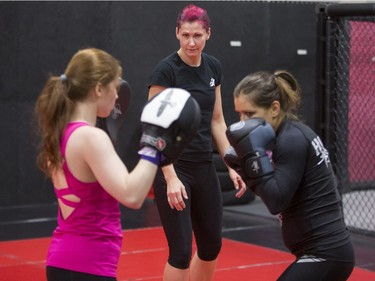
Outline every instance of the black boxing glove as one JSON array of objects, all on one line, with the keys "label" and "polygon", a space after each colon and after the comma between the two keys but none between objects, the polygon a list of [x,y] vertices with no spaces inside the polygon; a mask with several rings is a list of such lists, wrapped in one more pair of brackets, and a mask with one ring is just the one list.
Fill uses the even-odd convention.
[{"label": "black boxing glove", "polygon": [[112,141],[115,146],[118,138],[117,137],[121,127],[124,122],[127,111],[129,107],[131,96],[131,90],[128,82],[120,78],[120,81],[118,89],[118,98],[115,103],[115,105],[111,112],[109,116],[105,118],[97,117],[97,121],[96,126],[104,130],[108,134]]},{"label": "black boxing glove", "polygon": [[224,157],[224,161],[227,165],[238,173],[245,182],[246,180],[246,176],[242,170],[241,166],[242,162],[242,161],[238,156],[236,152],[232,146],[229,146],[225,152]]},{"label": "black boxing glove", "polygon": [[143,131],[140,142],[141,148],[138,153],[141,155],[141,158],[146,159],[158,165],[163,166],[173,163],[181,153],[184,148],[192,139],[195,135],[199,126],[201,117],[199,105],[191,95],[185,90],[177,88],[167,88],[160,93],[154,96],[145,106],[141,115],[142,129]]},{"label": "black boxing glove", "polygon": [[[248,187],[253,187],[269,178],[273,173],[273,167],[270,159],[266,151],[266,150],[271,148],[275,140],[275,133],[272,127],[262,118],[251,118],[247,120],[235,123],[228,127],[226,133],[228,140],[238,156],[240,165],[242,171],[240,175],[247,180]],[[229,167],[231,165],[227,163]]]}]

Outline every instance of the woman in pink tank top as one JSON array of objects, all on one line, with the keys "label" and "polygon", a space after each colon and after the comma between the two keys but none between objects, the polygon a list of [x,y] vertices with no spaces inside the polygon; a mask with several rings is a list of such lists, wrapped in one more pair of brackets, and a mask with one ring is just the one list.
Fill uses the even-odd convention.
[{"label": "woman in pink tank top", "polygon": [[71,59],[63,75],[49,77],[36,103],[36,112],[41,134],[41,145],[37,160],[38,166],[53,182],[58,204],[58,225],[54,231],[47,257],[46,272],[48,281],[61,280],[115,280],[122,240],[122,233],[120,218],[119,202],[130,208],[140,208],[150,189],[159,164],[160,153],[156,151],[157,157],[142,157],[133,171],[129,172],[115,151],[110,138],[103,130],[96,127],[97,117],[108,117],[114,106],[122,73],[122,69],[118,61],[109,54],[99,49],[90,48],[78,51]]}]

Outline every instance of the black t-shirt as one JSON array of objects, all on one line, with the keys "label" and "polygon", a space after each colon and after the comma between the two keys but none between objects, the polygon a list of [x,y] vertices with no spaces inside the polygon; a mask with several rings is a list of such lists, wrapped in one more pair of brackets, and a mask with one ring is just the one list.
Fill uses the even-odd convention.
[{"label": "black t-shirt", "polygon": [[273,215],[279,213],[281,223],[284,242],[294,255],[299,256],[307,254],[315,255],[332,260],[349,261],[354,260],[350,253],[346,255],[340,252],[340,248],[350,243],[349,233],[344,222],[341,199],[330,161],[328,153],[317,134],[306,125],[301,122],[286,120],[277,131],[276,144],[272,152],[275,171],[273,177],[261,185],[257,186],[257,192]]},{"label": "black t-shirt", "polygon": [[156,65],[149,78],[148,86],[157,85],[165,87],[175,87],[187,90],[198,103],[201,111],[201,122],[195,138],[189,143],[182,153],[179,159],[189,161],[195,162],[211,160],[212,156],[212,144],[211,125],[212,117],[215,101],[215,88],[220,85],[223,79],[221,65],[219,61],[215,57],[202,53],[201,65],[198,67],[193,67],[184,63],[176,52],[175,52],[162,60]]}]

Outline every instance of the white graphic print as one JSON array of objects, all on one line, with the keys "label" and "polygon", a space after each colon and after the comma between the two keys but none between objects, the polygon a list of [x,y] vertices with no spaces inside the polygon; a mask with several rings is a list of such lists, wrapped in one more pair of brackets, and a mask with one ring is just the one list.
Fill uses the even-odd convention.
[{"label": "white graphic print", "polygon": [[119,103],[116,103],[111,113],[111,115],[112,119],[116,119],[122,114],[121,107]]},{"label": "white graphic print", "polygon": [[254,174],[258,174],[260,169],[259,165],[257,160],[253,160],[253,162],[251,166],[253,171],[254,172],[256,173]]},{"label": "white graphic print", "polygon": [[176,104],[176,103],[171,101],[171,99],[173,91],[169,91],[166,95],[165,99],[161,100],[160,101],[161,104],[159,108],[157,113],[157,117],[158,117],[163,113],[167,106],[169,106],[173,108]]},{"label": "white graphic print", "polygon": [[327,167],[328,167],[328,163],[330,163],[328,152],[325,148],[322,142],[318,136],[317,137],[313,139],[311,143],[315,150],[317,157],[318,155],[321,159],[318,164],[319,165],[324,161]]}]

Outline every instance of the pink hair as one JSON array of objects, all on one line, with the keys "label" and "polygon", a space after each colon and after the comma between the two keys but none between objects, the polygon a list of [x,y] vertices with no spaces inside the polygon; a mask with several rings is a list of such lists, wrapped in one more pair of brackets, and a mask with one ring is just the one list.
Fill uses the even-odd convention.
[{"label": "pink hair", "polygon": [[185,6],[179,14],[177,18],[176,27],[180,29],[182,22],[187,22],[191,23],[192,22],[199,21],[207,31],[209,30],[210,26],[210,20],[206,10],[195,5],[191,4]]}]

